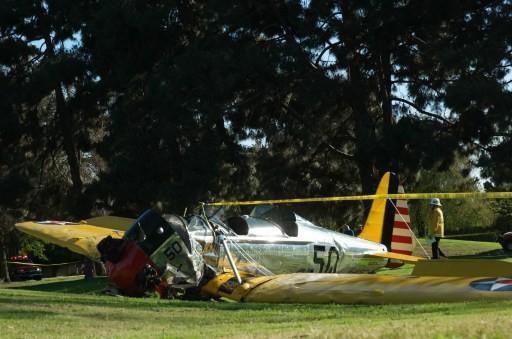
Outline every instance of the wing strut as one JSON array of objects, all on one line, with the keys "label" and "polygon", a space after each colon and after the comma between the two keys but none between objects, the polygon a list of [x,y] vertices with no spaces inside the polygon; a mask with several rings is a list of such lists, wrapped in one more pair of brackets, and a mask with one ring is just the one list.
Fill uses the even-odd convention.
[{"label": "wing strut", "polygon": [[239,285],[243,284],[242,283],[242,280],[239,273],[228,246],[224,235],[220,235],[219,238],[223,245],[225,251],[228,258],[228,260],[235,276],[237,280]]}]

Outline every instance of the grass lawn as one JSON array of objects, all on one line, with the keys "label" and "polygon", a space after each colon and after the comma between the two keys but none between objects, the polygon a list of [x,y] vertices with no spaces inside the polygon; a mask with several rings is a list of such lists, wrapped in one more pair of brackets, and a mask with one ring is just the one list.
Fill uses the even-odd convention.
[{"label": "grass lawn", "polygon": [[[504,253],[500,244],[496,242],[468,241],[462,240],[456,240],[448,238],[440,240],[440,247],[447,256],[454,259],[475,258],[508,258],[508,256]],[[423,250],[426,250],[429,256],[431,255],[431,245],[423,237],[420,241],[421,247],[417,244],[413,254],[419,256],[425,256]]]},{"label": "grass lawn", "polygon": [[[39,282],[32,281],[0,284],[0,338],[43,337],[150,337],[305,337],[392,338],[509,338],[512,327],[512,301],[498,302],[480,302],[441,304],[369,306],[339,305],[292,305],[246,304],[223,301],[198,302],[173,300],[160,300],[156,298],[132,298],[107,296],[100,293],[107,282],[104,277],[87,281],[79,276],[73,277],[44,279]],[[503,255],[496,244],[451,240],[442,240],[443,249],[451,256],[462,257],[475,256],[480,257],[493,253]],[[401,274],[397,270],[385,273]]]},{"label": "grass lawn", "polygon": [[[471,241],[447,239],[441,239],[440,246],[444,253],[451,259],[498,259],[512,261],[512,256],[503,251],[501,245],[496,242],[491,242]],[[403,265],[402,267],[391,270],[383,268],[377,274],[396,275],[410,275],[413,269],[413,265]],[[417,244],[413,254],[417,256],[425,257],[424,249],[428,256],[431,257],[431,248],[429,243],[425,239],[421,238],[420,240],[420,245]]]}]

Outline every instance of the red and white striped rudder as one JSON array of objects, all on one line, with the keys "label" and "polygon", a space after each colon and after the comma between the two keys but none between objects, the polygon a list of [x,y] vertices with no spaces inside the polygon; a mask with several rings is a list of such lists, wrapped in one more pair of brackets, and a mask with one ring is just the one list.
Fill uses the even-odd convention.
[{"label": "red and white striped rudder", "polygon": [[[397,200],[396,203],[391,243],[391,252],[408,255],[411,255],[415,247],[414,235],[411,229],[410,224],[409,208],[408,207],[407,200]],[[403,195],[404,190],[402,185],[398,185],[398,193]]]}]

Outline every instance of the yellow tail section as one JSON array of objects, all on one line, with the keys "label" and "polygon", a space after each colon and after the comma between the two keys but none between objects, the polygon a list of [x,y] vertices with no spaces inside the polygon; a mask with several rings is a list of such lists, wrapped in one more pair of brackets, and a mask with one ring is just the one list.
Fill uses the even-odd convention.
[{"label": "yellow tail section", "polygon": [[[375,199],[372,203],[370,213],[369,211],[368,217],[361,233],[359,237],[363,239],[379,243],[382,243],[383,237],[382,239],[384,228],[384,223],[387,199]],[[391,174],[390,172],[386,172],[381,179],[377,189],[376,194],[388,194],[390,187],[390,182]]]}]

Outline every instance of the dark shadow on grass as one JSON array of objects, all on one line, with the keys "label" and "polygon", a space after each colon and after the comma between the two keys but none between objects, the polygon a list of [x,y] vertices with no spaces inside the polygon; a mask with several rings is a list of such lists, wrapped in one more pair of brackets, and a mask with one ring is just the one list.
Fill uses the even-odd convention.
[{"label": "dark shadow on grass", "polygon": [[[140,299],[106,296],[100,300],[89,300],[85,297],[69,298],[57,298],[37,296],[22,296],[15,299],[11,297],[0,297],[0,303],[16,303],[22,305],[33,305],[39,303],[55,305],[66,305],[70,304],[97,307],[144,310],[149,311],[156,310],[163,311],[175,308],[191,308],[202,309],[206,311],[232,312],[241,311],[281,312],[314,311],[344,314],[343,317],[356,317],[378,313],[384,308],[387,312],[395,308],[397,313],[413,312],[415,317],[419,314],[436,314],[446,310],[455,311],[451,308],[454,303],[445,303],[414,305],[367,305],[303,304],[278,304],[256,303],[243,303],[216,301],[159,300]],[[494,309],[498,303],[503,305],[504,301],[487,301],[483,302],[474,302],[475,306],[471,307],[472,302],[460,303],[465,305],[454,312],[464,314],[467,306],[473,311],[479,310]],[[323,315],[318,313],[318,317],[324,319]],[[326,318],[331,318],[333,314],[329,314]]]},{"label": "dark shadow on grass", "polygon": [[[42,296],[15,296],[11,297],[5,296],[0,296],[0,304],[4,303],[31,304],[41,303],[57,305],[65,305],[72,304],[88,306],[116,308],[145,309],[143,310],[174,308],[199,308],[207,310],[230,311],[246,310],[259,311],[267,311],[274,310],[279,311],[304,308],[312,309],[319,308],[325,308],[325,305],[303,305],[299,304],[295,305],[256,303],[244,303],[220,301],[213,300],[209,301],[168,300],[161,300],[153,301],[149,299],[142,298],[116,297],[106,295],[100,300],[92,300],[85,298],[60,297],[58,298],[46,298]],[[331,305],[334,307],[346,307],[346,305]]]},{"label": "dark shadow on grass", "polygon": [[445,237],[446,239],[455,240],[473,241],[482,242],[496,242],[497,238],[497,236],[496,232],[481,232],[483,233],[465,234],[456,234],[448,235]]},{"label": "dark shadow on grass", "polygon": [[[9,287],[8,290],[22,290],[59,293],[59,298],[46,298],[43,296],[23,296],[15,302],[27,303],[42,302],[56,304],[62,304],[75,303],[83,305],[131,308],[145,308],[149,309],[157,307],[171,308],[188,307],[231,311],[244,310],[279,310],[290,309],[290,307],[300,307],[305,305],[294,305],[255,303],[248,304],[230,301],[218,300],[201,301],[179,300],[165,300],[154,298],[135,298],[120,296],[103,295],[101,291],[108,286],[108,279],[104,277],[98,277],[93,279],[87,280],[83,279],[70,281],[60,281],[42,282],[36,285]],[[309,309],[320,308],[324,308],[326,305],[307,305]],[[5,302],[12,302],[12,299],[0,296],[0,303]],[[83,294],[85,298],[78,297],[71,294]],[[95,300],[88,299],[86,295],[94,296]],[[97,300],[98,296],[103,297],[101,301]]]},{"label": "dark shadow on grass", "polygon": [[13,289],[28,290],[35,291],[68,293],[83,294],[91,294],[98,293],[107,286],[109,280],[105,277],[98,277],[93,279],[85,279],[69,281],[52,281],[46,283],[44,279],[40,284],[24,286],[9,287],[7,288]]},{"label": "dark shadow on grass", "polygon": [[9,319],[35,318],[46,317],[52,317],[58,314],[58,312],[47,310],[43,312],[39,310],[25,310],[15,309],[17,310],[9,309],[0,309],[0,319],[8,320]]},{"label": "dark shadow on grass", "polygon": [[492,250],[478,253],[477,254],[467,255],[449,256],[449,258],[454,259],[503,259],[512,258],[512,253],[509,253],[505,252],[501,249],[494,249],[496,250]]}]

